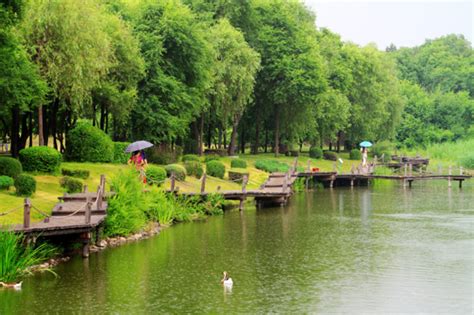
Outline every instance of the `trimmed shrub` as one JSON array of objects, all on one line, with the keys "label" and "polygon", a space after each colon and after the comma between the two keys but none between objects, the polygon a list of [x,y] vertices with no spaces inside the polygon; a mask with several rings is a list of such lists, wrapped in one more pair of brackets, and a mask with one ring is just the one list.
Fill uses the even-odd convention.
[{"label": "trimmed shrub", "polygon": [[81,169],[72,169],[62,168],[61,171],[62,175],[67,176],[80,178],[85,179],[89,178],[90,174],[90,172],[89,170]]},{"label": "trimmed shrub", "polygon": [[175,178],[180,181],[184,181],[186,177],[186,169],[182,166],[178,164],[169,164],[164,167],[166,171],[168,177],[170,177],[173,172],[175,174]]},{"label": "trimmed shrub", "polygon": [[217,160],[212,160],[206,163],[206,170],[208,175],[220,178],[224,178],[225,172],[225,165],[221,162]]},{"label": "trimmed shrub", "polygon": [[76,126],[67,134],[66,141],[66,159],[71,161],[86,162],[112,162],[114,158],[114,145],[109,136],[100,129],[86,122],[78,122]]},{"label": "trimmed shrub", "polygon": [[0,157],[0,175],[3,175],[8,176],[12,178],[15,178],[21,174],[22,170],[22,164],[16,159],[9,157]]},{"label": "trimmed shrub", "polygon": [[31,196],[36,190],[36,181],[34,177],[29,175],[23,174],[22,174],[15,178],[14,185],[16,189],[16,194],[20,196]]},{"label": "trimmed shrub", "polygon": [[231,162],[231,168],[247,168],[247,164],[245,160],[241,159],[232,159]]},{"label": "trimmed shrub", "polygon": [[242,183],[244,176],[245,175],[246,175],[248,179],[249,173],[246,169],[233,168],[228,171],[229,180],[240,183]]},{"label": "trimmed shrub", "polygon": [[75,193],[82,192],[83,188],[83,183],[79,180],[71,177],[65,176],[60,179],[60,186],[64,188],[66,188],[66,192],[69,193]]},{"label": "trimmed shrub", "polygon": [[182,159],[183,162],[191,161],[195,161],[199,162],[200,160],[199,156],[194,154],[187,154],[183,156]]},{"label": "trimmed shrub", "polygon": [[220,160],[220,156],[218,155],[206,155],[204,159],[204,161],[205,163],[216,160]]},{"label": "trimmed shrub", "polygon": [[466,168],[470,169],[474,169],[474,155],[470,155],[470,156],[465,157],[461,159],[461,165]]},{"label": "trimmed shrub", "polygon": [[323,156],[323,152],[321,148],[316,146],[312,146],[309,151],[309,156],[314,159],[321,159]]},{"label": "trimmed shrub", "polygon": [[36,147],[31,147],[20,150],[19,155],[20,160],[25,171],[33,172],[38,171],[38,172],[53,173],[59,170],[62,158],[60,153],[56,149],[44,146],[38,146]]},{"label": "trimmed shrub", "polygon": [[361,150],[356,149],[352,149],[350,152],[349,159],[352,160],[361,160],[362,156],[361,152],[359,151]]},{"label": "trimmed shrub", "polygon": [[288,155],[294,157],[298,157],[300,152],[298,151],[300,150],[290,150],[289,152],[288,150]]},{"label": "trimmed shrub", "polygon": [[125,150],[127,148],[130,143],[128,142],[113,142],[114,153],[113,158],[113,163],[122,164],[126,164],[128,160],[130,157],[130,153],[126,153]]},{"label": "trimmed shrub", "polygon": [[145,150],[147,157],[147,161],[150,163],[165,165],[176,163],[179,159],[182,153],[182,148],[176,145],[174,151],[167,146],[161,145],[163,146],[156,146]]},{"label": "trimmed shrub", "polygon": [[255,167],[258,169],[268,172],[286,172],[289,170],[289,166],[285,163],[275,160],[257,160],[255,163]]},{"label": "trimmed shrub", "polygon": [[200,162],[196,161],[186,161],[184,164],[184,166],[186,170],[187,175],[193,175],[197,178],[201,178],[201,177],[203,173],[203,168]]},{"label": "trimmed shrub", "polygon": [[326,160],[336,161],[338,157],[336,152],[330,151],[325,151],[323,154],[323,158]]},{"label": "trimmed shrub", "polygon": [[146,175],[147,183],[150,185],[156,184],[156,185],[160,186],[165,179],[167,178],[167,171],[162,167],[150,165],[146,168]]},{"label": "trimmed shrub", "polygon": [[2,176],[4,175],[0,176],[0,190],[8,190],[9,188],[10,187],[14,185],[14,179],[8,176]]}]

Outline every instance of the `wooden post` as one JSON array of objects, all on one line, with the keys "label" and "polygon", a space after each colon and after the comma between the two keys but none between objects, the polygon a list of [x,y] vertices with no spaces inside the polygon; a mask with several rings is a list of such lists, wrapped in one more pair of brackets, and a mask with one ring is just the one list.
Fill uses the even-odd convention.
[{"label": "wooden post", "polygon": [[293,172],[292,174],[296,173],[297,169],[297,167],[298,157],[295,157],[293,167]]},{"label": "wooden post", "polygon": [[81,238],[83,243],[82,254],[83,258],[88,258],[89,256],[89,246],[91,237],[91,233],[90,232],[86,232],[81,234]]},{"label": "wooden post", "polygon": [[31,205],[31,201],[29,198],[25,198],[24,201],[24,221],[23,226],[24,228],[28,228],[30,227],[30,223]]},{"label": "wooden post", "polygon": [[412,188],[412,184],[413,180],[408,180],[409,188]]},{"label": "wooden post", "polygon": [[100,183],[101,187],[103,190],[104,192],[105,190],[105,176],[106,175],[102,174],[100,176]]},{"label": "wooden post", "polygon": [[204,194],[205,190],[206,180],[206,176],[207,178],[206,172],[204,172],[201,180],[201,191],[200,189],[201,194]]},{"label": "wooden post", "polygon": [[90,197],[87,197],[86,201],[85,214],[85,224],[90,224],[91,220],[91,211],[92,203]]},{"label": "wooden post", "polygon": [[337,169],[336,162],[333,162],[333,172],[337,172]]},{"label": "wooden post", "polygon": [[409,163],[409,176],[412,177],[412,167],[413,169],[412,163]]},{"label": "wooden post", "polygon": [[353,187],[354,185],[354,179],[355,178],[351,177],[350,186]]},{"label": "wooden post", "polygon": [[83,187],[83,193],[87,193],[88,191],[88,186],[86,183]]},{"label": "wooden post", "polygon": [[441,165],[438,164],[438,175],[441,175],[442,171]]},{"label": "wooden post", "polygon": [[377,155],[375,155],[374,158],[374,167],[377,163]]},{"label": "wooden post", "polygon": [[459,179],[459,188],[462,188],[462,185],[463,179]]},{"label": "wooden post", "polygon": [[355,168],[353,163],[351,166],[351,173],[353,176],[355,172]]},{"label": "wooden post", "polygon": [[308,159],[307,164],[307,172],[311,172],[311,161],[312,160]]},{"label": "wooden post", "polygon": [[385,164],[385,153],[383,153],[381,157],[382,159],[382,164]]},{"label": "wooden post", "polygon": [[450,165],[448,169],[448,176],[449,174],[448,181],[448,187],[452,187],[451,177],[452,173],[452,166]]},{"label": "wooden post", "polygon": [[463,168],[461,165],[460,170],[460,175],[463,175]]},{"label": "wooden post", "polygon": [[171,174],[170,180],[171,182],[170,191],[173,193],[175,189],[175,175],[173,171]]},{"label": "wooden post", "polygon": [[406,178],[407,174],[407,167],[408,167],[406,163],[404,165],[404,175]]},{"label": "wooden post", "polygon": [[284,177],[283,185],[282,189],[283,187],[283,192],[286,192],[288,185],[288,172]]},{"label": "wooden post", "polygon": [[240,198],[239,207],[239,211],[241,211],[243,210],[244,202],[245,198],[246,200],[246,187],[248,179],[248,176],[246,175],[244,175],[242,183],[242,197]]}]

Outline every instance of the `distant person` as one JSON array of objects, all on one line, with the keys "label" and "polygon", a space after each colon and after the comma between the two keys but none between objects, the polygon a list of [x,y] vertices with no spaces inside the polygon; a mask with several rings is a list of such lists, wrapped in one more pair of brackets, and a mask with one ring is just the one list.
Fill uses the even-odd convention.
[{"label": "distant person", "polygon": [[362,150],[362,166],[367,166],[367,157],[368,151],[366,147],[362,147],[361,152]]},{"label": "distant person", "polygon": [[144,154],[143,150],[141,151],[134,151],[128,161],[129,166],[130,165],[134,164],[137,170],[140,174],[140,180],[144,183],[146,183],[146,181],[145,166],[147,165],[146,156],[144,160]]}]

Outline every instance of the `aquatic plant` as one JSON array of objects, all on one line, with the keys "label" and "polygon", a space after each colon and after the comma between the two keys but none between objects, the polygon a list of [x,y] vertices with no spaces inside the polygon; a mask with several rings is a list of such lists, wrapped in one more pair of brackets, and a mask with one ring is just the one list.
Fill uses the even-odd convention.
[{"label": "aquatic plant", "polygon": [[5,282],[13,282],[18,280],[23,276],[31,272],[27,269],[32,266],[40,263],[57,254],[57,249],[49,244],[45,243],[42,243],[36,246],[30,245],[24,245],[26,242],[24,234],[17,234],[11,231],[0,230],[0,281]]}]

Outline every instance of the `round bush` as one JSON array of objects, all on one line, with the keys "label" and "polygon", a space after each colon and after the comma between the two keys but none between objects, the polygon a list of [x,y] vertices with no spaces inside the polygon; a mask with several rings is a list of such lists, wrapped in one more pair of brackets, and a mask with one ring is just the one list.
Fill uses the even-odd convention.
[{"label": "round bush", "polygon": [[394,145],[388,141],[383,141],[376,143],[370,150],[372,156],[376,156],[380,159],[383,154],[385,154],[385,158],[390,159],[392,153],[394,149]]},{"label": "round bush", "polygon": [[193,175],[197,178],[201,178],[201,177],[203,173],[203,168],[200,162],[196,161],[186,161],[184,165],[187,175]]},{"label": "round bush", "polygon": [[146,168],[146,175],[147,183],[151,185],[155,184],[159,186],[160,186],[167,176],[167,171],[162,167],[160,167],[156,166],[150,165]]},{"label": "round bush", "polygon": [[22,170],[22,164],[16,159],[9,157],[0,157],[0,175],[3,175],[8,176],[12,178],[15,178],[21,174]]},{"label": "round bush", "polygon": [[461,159],[461,165],[466,168],[470,169],[474,169],[474,154],[469,156],[468,156]]},{"label": "round bush", "polygon": [[186,169],[182,166],[178,164],[170,164],[165,166],[165,169],[168,177],[170,177],[173,172],[175,174],[175,178],[180,181],[184,181],[186,177]]},{"label": "round bush", "polygon": [[337,153],[332,151],[325,151],[323,154],[323,158],[326,160],[336,161],[338,156],[337,157]]},{"label": "round bush", "polygon": [[9,188],[10,187],[14,185],[14,179],[8,176],[2,176],[4,175],[0,176],[0,190],[8,190]]},{"label": "round bush", "polygon": [[225,165],[221,162],[217,160],[213,160],[206,163],[206,170],[208,175],[220,178],[222,179],[224,177],[225,173]]},{"label": "round bush", "polygon": [[191,161],[195,161],[199,162],[200,160],[199,156],[198,156],[194,154],[187,154],[183,156],[182,159],[183,162]]},{"label": "round bush", "polygon": [[39,146],[35,147],[31,147],[23,149],[19,152],[19,157],[25,171],[33,172],[38,171],[38,172],[53,173],[60,169],[59,168],[61,163],[61,155],[56,149],[44,146]]},{"label": "round bush", "polygon": [[247,164],[245,160],[241,159],[234,159],[232,160],[231,161],[231,168],[247,168]]},{"label": "round bush", "polygon": [[62,175],[67,176],[76,177],[80,178],[85,179],[89,178],[90,174],[90,172],[89,170],[81,169],[72,169],[62,168],[61,171]]},{"label": "round bush", "polygon": [[20,196],[31,196],[36,190],[36,181],[34,177],[29,175],[23,174],[22,174],[15,178],[14,185],[16,189],[16,194]]},{"label": "round bush", "polygon": [[350,154],[349,159],[352,160],[361,160],[362,156],[362,155],[360,151],[361,150],[356,149],[352,149],[350,152]]},{"label": "round bush", "polygon": [[311,158],[318,159],[322,158],[323,154],[323,152],[321,148],[316,146],[312,146],[309,151],[309,155]]},{"label": "round bush", "polygon": [[244,176],[249,176],[249,172],[245,169],[240,169],[236,168],[234,169],[230,169],[228,172],[229,180],[240,183],[242,183]]},{"label": "round bush", "polygon": [[100,129],[86,122],[80,122],[67,134],[66,141],[66,159],[70,161],[87,162],[112,162],[114,157],[114,145],[109,136]]},{"label": "round bush", "polygon": [[127,142],[113,142],[114,152],[113,159],[113,163],[124,164],[126,164],[130,156],[130,153],[126,153],[125,150],[128,146],[131,143]]},{"label": "round bush", "polygon": [[82,192],[83,188],[83,184],[80,180],[70,177],[66,176],[60,179],[60,186],[64,188],[66,188],[66,192],[69,193],[75,193]]},{"label": "round bush", "polygon": [[218,155],[206,155],[204,159],[204,163],[205,161],[206,163],[210,161],[219,160],[220,160],[220,156]]}]

